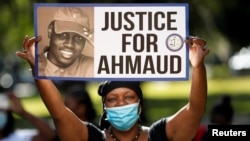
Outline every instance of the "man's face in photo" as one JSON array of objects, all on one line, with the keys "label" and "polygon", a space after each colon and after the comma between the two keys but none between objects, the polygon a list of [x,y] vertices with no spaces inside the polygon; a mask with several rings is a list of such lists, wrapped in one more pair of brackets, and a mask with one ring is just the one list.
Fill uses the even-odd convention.
[{"label": "man's face in photo", "polygon": [[73,63],[78,57],[82,52],[83,49],[85,45],[86,39],[80,35],[76,33],[72,32],[65,32],[58,34],[56,34],[53,30],[50,40],[50,51],[48,57],[49,60],[56,65],[60,67],[67,67]]}]

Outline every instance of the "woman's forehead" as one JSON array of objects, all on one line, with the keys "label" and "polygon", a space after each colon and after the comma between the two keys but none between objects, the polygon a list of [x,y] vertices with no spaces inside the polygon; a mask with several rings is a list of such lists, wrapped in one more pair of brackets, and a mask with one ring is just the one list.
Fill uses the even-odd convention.
[{"label": "woman's forehead", "polygon": [[129,88],[123,87],[118,87],[120,88],[116,88],[107,93],[107,96],[112,95],[119,95],[128,94],[132,94],[137,95],[135,91]]}]

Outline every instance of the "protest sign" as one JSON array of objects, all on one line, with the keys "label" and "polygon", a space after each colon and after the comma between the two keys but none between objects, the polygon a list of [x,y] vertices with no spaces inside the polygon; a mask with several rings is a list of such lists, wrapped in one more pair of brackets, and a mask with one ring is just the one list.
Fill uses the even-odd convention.
[{"label": "protest sign", "polygon": [[[184,3],[150,4],[50,4],[36,3],[34,12],[35,26],[35,34],[43,37],[42,41],[37,44],[36,55],[36,77],[41,78],[71,80],[122,80],[167,80],[187,80],[189,72],[188,48],[184,41],[188,34],[188,5]],[[93,63],[90,59],[93,58]]]}]

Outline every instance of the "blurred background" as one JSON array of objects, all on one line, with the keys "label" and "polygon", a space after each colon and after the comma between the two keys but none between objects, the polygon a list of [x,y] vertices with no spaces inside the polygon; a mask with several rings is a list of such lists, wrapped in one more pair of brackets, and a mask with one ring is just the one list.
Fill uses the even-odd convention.
[{"label": "blurred background", "polygon": [[[232,103],[235,113],[233,124],[250,124],[250,47],[250,21],[246,19],[250,18],[250,6],[247,1],[242,0],[213,1],[209,0],[131,0],[85,0],[84,3],[176,3],[189,3],[189,15],[190,19],[189,26],[190,35],[194,35],[206,39],[211,51],[209,55],[205,60],[208,73],[208,98],[207,111],[202,122],[208,122],[208,115],[212,104],[224,95],[230,95],[232,99]],[[34,10],[33,3],[82,3],[84,0],[1,0],[0,3],[0,85],[0,93],[5,93],[10,89],[14,91],[21,99],[26,109],[36,115],[42,118],[51,119],[40,98],[32,79],[28,64],[23,60],[16,57],[15,52],[22,49],[21,45],[25,34],[30,36],[34,36],[34,19],[33,14]],[[145,123],[149,124],[159,118],[170,115],[174,113],[187,102],[190,84],[190,81],[180,82],[144,82],[142,86],[145,96]],[[91,97],[100,116],[102,111],[100,99],[97,94],[97,90],[98,82],[69,82],[57,81],[56,83],[59,88],[63,88],[69,84],[80,83],[90,91]],[[18,117],[15,118],[20,121],[17,125],[18,128],[25,128],[30,126],[27,123]]]}]

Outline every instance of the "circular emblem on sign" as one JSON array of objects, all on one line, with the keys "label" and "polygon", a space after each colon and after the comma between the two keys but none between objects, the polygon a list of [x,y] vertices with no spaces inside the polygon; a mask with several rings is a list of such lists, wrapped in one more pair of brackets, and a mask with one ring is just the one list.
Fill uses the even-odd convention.
[{"label": "circular emblem on sign", "polygon": [[168,36],[166,40],[166,45],[169,50],[173,51],[177,51],[181,49],[183,45],[184,42],[182,37],[178,34],[172,34]]}]

